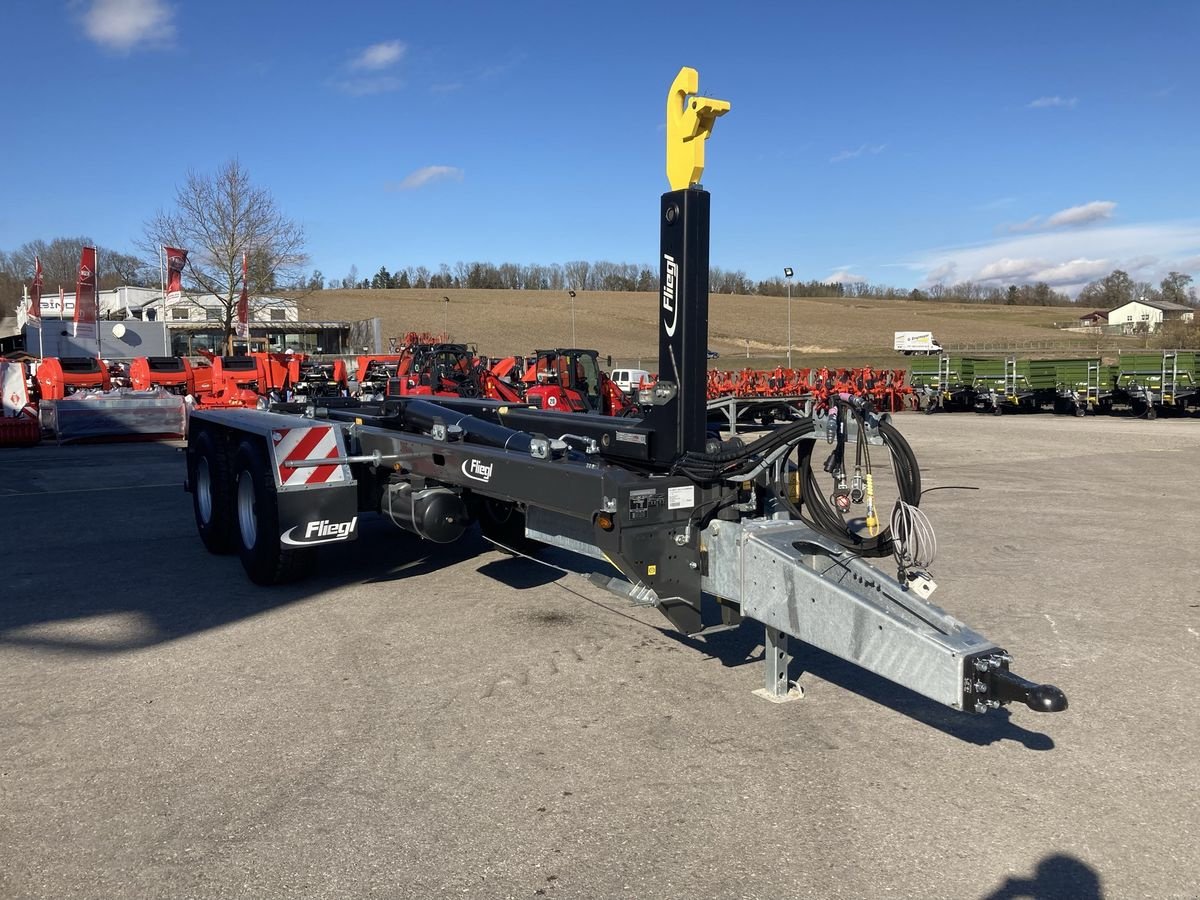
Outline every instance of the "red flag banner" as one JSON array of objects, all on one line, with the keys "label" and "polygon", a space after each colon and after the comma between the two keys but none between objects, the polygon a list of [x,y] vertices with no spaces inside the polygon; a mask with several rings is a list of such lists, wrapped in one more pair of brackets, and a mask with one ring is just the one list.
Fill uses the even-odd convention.
[{"label": "red flag banner", "polygon": [[31,285],[30,300],[29,307],[27,311],[27,318],[39,318],[42,314],[42,306],[43,272],[39,257],[35,256],[35,268],[34,277]]},{"label": "red flag banner", "polygon": [[164,247],[166,257],[167,279],[166,296],[178,298],[182,295],[182,272],[187,261],[188,251],[169,247]]},{"label": "red flag banner", "polygon": [[42,261],[39,257],[34,257],[34,285],[30,291],[30,296],[31,300],[29,308],[34,312],[35,316],[41,316],[42,312]]},{"label": "red flag banner", "polygon": [[240,296],[237,306],[237,318],[236,333],[239,338],[244,340],[249,338],[248,317],[248,268],[247,255],[243,252],[243,278]]},{"label": "red flag banner", "polygon": [[95,339],[97,331],[97,264],[96,249],[92,247],[83,247],[77,281],[74,318],[76,338],[88,338]]}]

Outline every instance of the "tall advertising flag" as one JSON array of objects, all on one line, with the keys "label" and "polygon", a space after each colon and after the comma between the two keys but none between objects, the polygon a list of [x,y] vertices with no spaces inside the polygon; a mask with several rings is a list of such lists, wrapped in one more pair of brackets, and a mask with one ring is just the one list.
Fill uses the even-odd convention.
[{"label": "tall advertising flag", "polygon": [[32,319],[39,320],[42,314],[41,302],[43,286],[43,272],[39,257],[35,256],[35,271],[31,286],[29,306],[27,312],[27,320]]},{"label": "tall advertising flag", "polygon": [[75,339],[95,339],[97,335],[97,264],[96,249],[92,247],[83,247],[78,272],[74,319]]},{"label": "tall advertising flag", "polygon": [[249,339],[248,316],[248,266],[247,255],[243,252],[243,278],[240,296],[237,306],[237,315],[236,334],[239,339],[245,340]]},{"label": "tall advertising flag", "polygon": [[182,295],[182,273],[187,260],[188,251],[169,247],[164,247],[166,257],[167,281],[165,294],[168,299],[179,299]]}]

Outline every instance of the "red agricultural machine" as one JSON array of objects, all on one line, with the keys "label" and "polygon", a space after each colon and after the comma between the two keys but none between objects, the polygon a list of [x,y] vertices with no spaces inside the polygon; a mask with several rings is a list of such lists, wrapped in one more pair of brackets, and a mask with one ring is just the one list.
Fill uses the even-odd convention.
[{"label": "red agricultural machine", "polygon": [[59,400],[81,391],[111,390],[112,384],[108,368],[98,357],[68,357],[58,358],[50,357],[42,360],[37,370],[37,381],[39,400]]},{"label": "red agricultural machine", "polygon": [[636,414],[638,409],[599,367],[597,351],[581,349],[538,350],[534,362],[526,371],[522,380],[525,385],[524,400],[542,409],[616,416]]},{"label": "red agricultural machine", "polygon": [[29,393],[29,380],[24,360],[0,358],[0,447],[11,447],[30,446],[40,441],[40,427]]},{"label": "red agricultural machine", "polygon": [[729,397],[804,400],[812,400],[814,412],[826,410],[836,397],[843,394],[870,397],[877,409],[893,412],[903,409],[907,403],[915,407],[915,395],[906,380],[907,370],[876,370],[872,367],[846,368],[791,369],[780,366],[773,370],[744,369],[739,372],[712,370],[708,376],[708,399],[712,401]]},{"label": "red agricultural machine", "polygon": [[349,379],[345,361],[340,359],[328,363],[315,361],[302,354],[292,354],[287,361],[287,378],[286,391],[288,396],[298,401],[304,401],[316,397],[349,397]]},{"label": "red agricultural machine", "polygon": [[440,343],[432,344],[417,343],[405,347],[397,364],[395,376],[389,379],[387,397],[415,396],[454,396],[471,398],[482,396],[474,351],[464,344]]},{"label": "red agricultural machine", "polygon": [[[129,377],[131,386],[136,390],[145,390],[160,389],[182,396],[191,395],[195,397],[198,392],[195,373],[191,364],[186,358],[176,357],[138,357],[130,363]],[[209,392],[211,390],[211,371],[208,375]]]},{"label": "red agricultural machine", "polygon": [[356,380],[358,384],[357,395],[366,402],[381,402],[387,394],[388,382],[396,377],[399,364],[404,357],[400,354],[390,354],[386,355],[364,355],[356,358]]}]

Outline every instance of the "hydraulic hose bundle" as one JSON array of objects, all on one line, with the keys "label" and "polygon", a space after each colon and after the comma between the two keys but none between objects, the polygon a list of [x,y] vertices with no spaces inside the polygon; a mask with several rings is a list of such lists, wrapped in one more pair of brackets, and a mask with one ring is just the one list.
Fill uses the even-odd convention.
[{"label": "hydraulic hose bundle", "polygon": [[737,441],[726,442],[726,449],[717,449],[713,452],[699,453],[689,452],[680,457],[671,468],[671,474],[683,475],[698,483],[709,483],[741,477],[749,477],[774,453],[796,442],[811,443],[801,440],[812,433],[814,427],[811,420],[805,419],[775,430],[748,444]]},{"label": "hydraulic hose bundle", "polygon": [[[830,410],[829,427],[835,447],[821,467],[836,479],[833,494],[827,497],[818,483],[812,460],[817,441],[804,441],[797,445],[795,463],[799,483],[800,505],[799,509],[787,499],[786,491],[781,492],[793,514],[830,539],[865,556],[885,556],[894,552],[893,529],[890,524],[876,534],[865,536],[851,529],[843,515],[852,502],[867,501],[868,525],[874,525],[877,518],[874,512],[873,481],[867,437],[867,411],[864,404],[840,399]],[[898,492],[898,509],[916,509],[921,495],[921,478],[918,464],[910,446],[898,430],[887,421],[879,421],[877,429],[890,455]],[[853,417],[857,424],[856,461],[853,483],[846,479],[845,449],[849,420]],[[865,477],[861,474],[865,464]]]}]

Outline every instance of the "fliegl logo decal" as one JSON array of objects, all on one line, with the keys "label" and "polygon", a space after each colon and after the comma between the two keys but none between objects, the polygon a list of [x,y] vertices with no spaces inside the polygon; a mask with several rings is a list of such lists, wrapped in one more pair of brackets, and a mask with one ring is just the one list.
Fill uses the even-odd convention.
[{"label": "fliegl logo decal", "polygon": [[462,463],[461,470],[466,477],[485,483],[489,482],[492,476],[494,468],[494,464],[487,464],[479,460],[473,458]]},{"label": "fliegl logo decal", "polygon": [[677,323],[677,297],[678,265],[672,256],[664,253],[665,267],[665,275],[662,290],[662,307],[665,313],[664,320],[666,332],[669,337],[673,337]]},{"label": "fliegl logo decal", "polygon": [[[354,533],[358,516],[354,516],[349,522],[332,522],[328,520],[320,520],[292,527],[281,536],[282,543],[293,546],[306,546],[346,540]],[[303,532],[298,536],[297,531]]]}]

